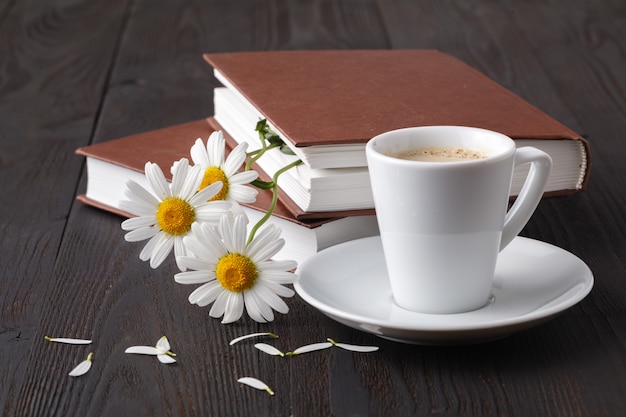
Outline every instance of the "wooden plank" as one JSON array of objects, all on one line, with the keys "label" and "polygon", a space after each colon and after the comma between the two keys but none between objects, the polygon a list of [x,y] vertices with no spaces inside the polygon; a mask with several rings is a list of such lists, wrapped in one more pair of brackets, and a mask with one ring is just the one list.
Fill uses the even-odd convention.
[{"label": "wooden plank", "polygon": [[48,367],[35,366],[55,358],[50,352],[34,354],[32,348],[42,345],[43,335],[37,330],[41,323],[47,323],[53,319],[42,314],[45,304],[56,301],[48,299],[45,289],[52,280],[52,274],[83,162],[71,156],[74,148],[88,143],[117,40],[116,26],[121,26],[126,2],[112,1],[106,4],[87,1],[74,3],[13,1],[2,4],[0,33],[0,175],[4,194],[13,196],[0,205],[1,226],[0,299],[0,361],[4,364],[0,369],[0,409],[3,415],[26,414],[41,407],[45,410],[49,406],[41,395],[29,396],[33,389],[46,389],[45,379],[31,377],[26,370],[35,367],[38,373]]}]

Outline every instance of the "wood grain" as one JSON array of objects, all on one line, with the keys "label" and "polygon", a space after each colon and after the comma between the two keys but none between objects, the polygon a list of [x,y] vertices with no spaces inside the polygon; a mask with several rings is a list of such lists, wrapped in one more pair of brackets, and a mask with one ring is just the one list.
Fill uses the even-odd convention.
[{"label": "wood grain", "polygon": [[[581,1],[421,2],[374,0],[246,1],[52,0],[44,2],[14,0],[0,4],[0,175],[4,199],[0,206],[0,414],[8,416],[310,416],[451,415],[476,416],[617,416],[626,414],[626,284],[626,193],[625,141],[626,121],[626,66],[624,44],[626,8],[620,0]],[[588,190],[573,196],[544,200],[522,234],[555,244],[583,258],[597,277],[594,290],[584,301],[546,324],[494,342],[469,346],[412,346],[380,339],[333,322],[296,296],[287,301],[291,311],[267,325],[245,319],[227,326],[208,316],[208,309],[190,305],[186,300],[193,287],[176,284],[172,277],[177,271],[172,258],[156,271],[137,258],[142,245],[124,242],[119,217],[77,204],[74,198],[87,184],[83,161],[72,152],[80,146],[212,115],[212,90],[218,83],[200,56],[206,52],[282,49],[342,49],[349,48],[436,48],[460,58],[590,139],[594,166]],[[281,338],[264,341],[286,351],[331,337],[342,342],[380,346],[378,353],[358,354],[335,348],[288,358],[271,357],[255,349],[251,339],[229,347],[232,338],[257,331],[275,331]],[[123,353],[130,345],[154,345],[160,336],[167,335],[179,362],[165,366],[152,357]],[[235,382],[241,376],[254,376],[268,383],[276,393],[274,397]],[[47,343],[43,335],[91,338],[92,346],[73,346]],[[73,379],[66,374],[92,350],[94,363],[88,375]]]}]

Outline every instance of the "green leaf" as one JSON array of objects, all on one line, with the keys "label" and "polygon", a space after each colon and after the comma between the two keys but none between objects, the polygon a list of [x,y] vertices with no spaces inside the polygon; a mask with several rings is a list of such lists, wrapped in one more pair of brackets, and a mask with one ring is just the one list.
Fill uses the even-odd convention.
[{"label": "green leaf", "polygon": [[250,184],[260,189],[267,190],[269,190],[273,188],[275,183],[259,180],[258,179],[253,181]]}]

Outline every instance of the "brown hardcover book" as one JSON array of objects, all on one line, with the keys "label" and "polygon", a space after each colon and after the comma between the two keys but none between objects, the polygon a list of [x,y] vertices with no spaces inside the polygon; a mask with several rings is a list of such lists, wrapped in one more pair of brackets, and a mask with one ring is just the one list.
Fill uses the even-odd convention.
[{"label": "brown hardcover book", "polygon": [[[351,180],[358,174],[362,183],[368,182],[364,149],[366,141],[382,132],[404,127],[427,125],[460,125],[480,127],[500,132],[513,138],[519,146],[537,146],[553,156],[554,168],[546,192],[548,196],[574,193],[587,187],[590,165],[589,145],[581,136],[463,62],[447,54],[432,50],[332,50],[328,51],[277,51],[204,54],[204,58],[214,68],[215,76],[227,87],[215,89],[215,118],[238,142],[255,140],[254,125],[259,117],[266,119],[271,126],[306,164],[281,188],[299,205],[301,212],[372,208],[367,188],[360,196],[346,195],[347,205],[332,206],[342,198],[324,197],[324,187],[315,188],[320,177],[336,177],[334,184],[340,184],[347,168]],[[260,166],[269,174],[286,161],[284,156],[276,156],[274,163],[261,161]],[[318,192],[321,204],[314,203]],[[359,200],[359,207],[349,205]],[[513,195],[517,192],[514,178]],[[525,175],[519,173],[520,183]]]},{"label": "brown hardcover book", "polygon": [[[88,179],[86,192],[77,196],[78,201],[128,218],[134,214],[120,210],[119,202],[123,199],[127,180],[133,180],[145,186],[144,165],[149,161],[159,165],[168,179],[171,179],[170,168],[173,163],[183,157],[190,158],[189,152],[196,139],[201,138],[205,142],[212,132],[219,128],[211,118],[207,118],[104,142],[76,149],[76,154],[86,157]],[[300,261],[326,247],[348,240],[374,235],[378,233],[377,222],[372,212],[361,216],[348,216],[348,212],[339,216],[306,220],[300,220],[293,216],[292,212],[279,200],[271,221],[282,229],[286,244],[280,255],[284,258]],[[256,223],[266,212],[271,202],[271,191],[259,191],[256,203],[247,205],[245,210],[252,224]],[[235,145],[227,135],[227,151]],[[261,177],[268,176],[255,166]]]}]

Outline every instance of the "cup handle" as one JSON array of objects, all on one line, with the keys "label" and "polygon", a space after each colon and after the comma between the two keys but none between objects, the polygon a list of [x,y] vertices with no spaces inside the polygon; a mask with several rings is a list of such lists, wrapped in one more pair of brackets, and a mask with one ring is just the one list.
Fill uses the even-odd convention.
[{"label": "cup handle", "polygon": [[513,205],[507,213],[505,219],[501,240],[500,251],[504,249],[521,231],[531,217],[542,197],[546,183],[552,167],[552,159],[548,154],[534,147],[524,147],[516,149],[515,160],[515,166],[521,165],[527,163],[531,164],[527,178],[522,188]]}]

